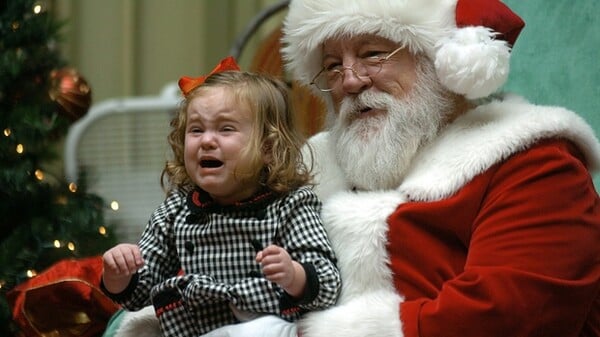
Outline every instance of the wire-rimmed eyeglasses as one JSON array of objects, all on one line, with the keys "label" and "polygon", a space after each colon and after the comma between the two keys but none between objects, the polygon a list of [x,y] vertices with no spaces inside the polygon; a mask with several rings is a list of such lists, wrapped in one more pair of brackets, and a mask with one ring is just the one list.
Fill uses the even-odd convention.
[{"label": "wire-rimmed eyeglasses", "polygon": [[[382,54],[365,57],[359,57],[355,63],[348,67],[339,64],[332,67],[323,67],[310,82],[311,85],[315,85],[321,92],[330,92],[340,85],[345,74],[345,70],[351,70],[353,74],[363,82],[370,80],[375,76],[380,73],[384,63],[405,47],[401,46],[386,55]],[[360,65],[360,69],[356,69],[355,65]]]}]

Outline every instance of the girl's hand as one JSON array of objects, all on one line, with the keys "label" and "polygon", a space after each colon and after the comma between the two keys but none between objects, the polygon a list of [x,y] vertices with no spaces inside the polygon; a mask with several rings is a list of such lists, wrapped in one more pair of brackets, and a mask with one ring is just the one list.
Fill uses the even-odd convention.
[{"label": "girl's hand", "polygon": [[144,265],[140,250],[138,246],[134,244],[120,244],[103,253],[103,281],[106,288],[108,290],[112,293],[118,293],[126,288],[133,274]]},{"label": "girl's hand", "polygon": [[304,268],[297,262],[293,260],[285,249],[275,245],[270,245],[256,254],[256,261],[262,265],[263,273],[267,279],[278,284],[287,292],[291,295],[297,297],[301,296],[304,290],[306,279]]}]

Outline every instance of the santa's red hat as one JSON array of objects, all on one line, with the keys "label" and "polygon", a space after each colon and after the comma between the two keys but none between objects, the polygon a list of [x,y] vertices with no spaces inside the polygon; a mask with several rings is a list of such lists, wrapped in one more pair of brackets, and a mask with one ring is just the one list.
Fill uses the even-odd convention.
[{"label": "santa's red hat", "polygon": [[291,0],[285,21],[282,52],[287,68],[295,79],[308,85],[313,77],[321,68],[321,45],[326,39],[342,35],[374,34],[402,44],[415,53],[423,52],[433,60],[439,80],[450,90],[470,98],[485,97],[499,89],[508,77],[510,62],[510,50],[525,23],[505,5],[497,0]]}]

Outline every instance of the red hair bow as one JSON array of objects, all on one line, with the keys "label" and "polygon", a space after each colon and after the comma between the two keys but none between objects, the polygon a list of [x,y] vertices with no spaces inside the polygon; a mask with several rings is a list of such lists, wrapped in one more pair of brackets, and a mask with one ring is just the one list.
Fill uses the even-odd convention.
[{"label": "red hair bow", "polygon": [[184,76],[179,79],[178,83],[179,87],[182,92],[185,97],[192,91],[196,88],[201,85],[205,82],[206,78],[213,74],[225,71],[239,71],[240,69],[236,62],[232,56],[229,56],[220,61],[220,62],[208,75],[195,78]]}]

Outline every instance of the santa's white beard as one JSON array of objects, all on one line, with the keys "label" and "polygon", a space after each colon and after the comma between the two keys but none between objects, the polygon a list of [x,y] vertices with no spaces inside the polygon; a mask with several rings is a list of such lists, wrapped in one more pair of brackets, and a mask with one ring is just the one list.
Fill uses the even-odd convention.
[{"label": "santa's white beard", "polygon": [[[386,93],[367,90],[355,97],[345,98],[341,104],[339,114],[331,130],[336,151],[337,161],[349,182],[359,189],[369,190],[390,189],[398,187],[418,150],[438,133],[442,123],[453,108],[449,93],[439,82],[432,67],[422,61],[417,68],[417,81],[410,94],[400,100]],[[360,110],[367,106],[388,112],[365,118],[356,118]]]}]

